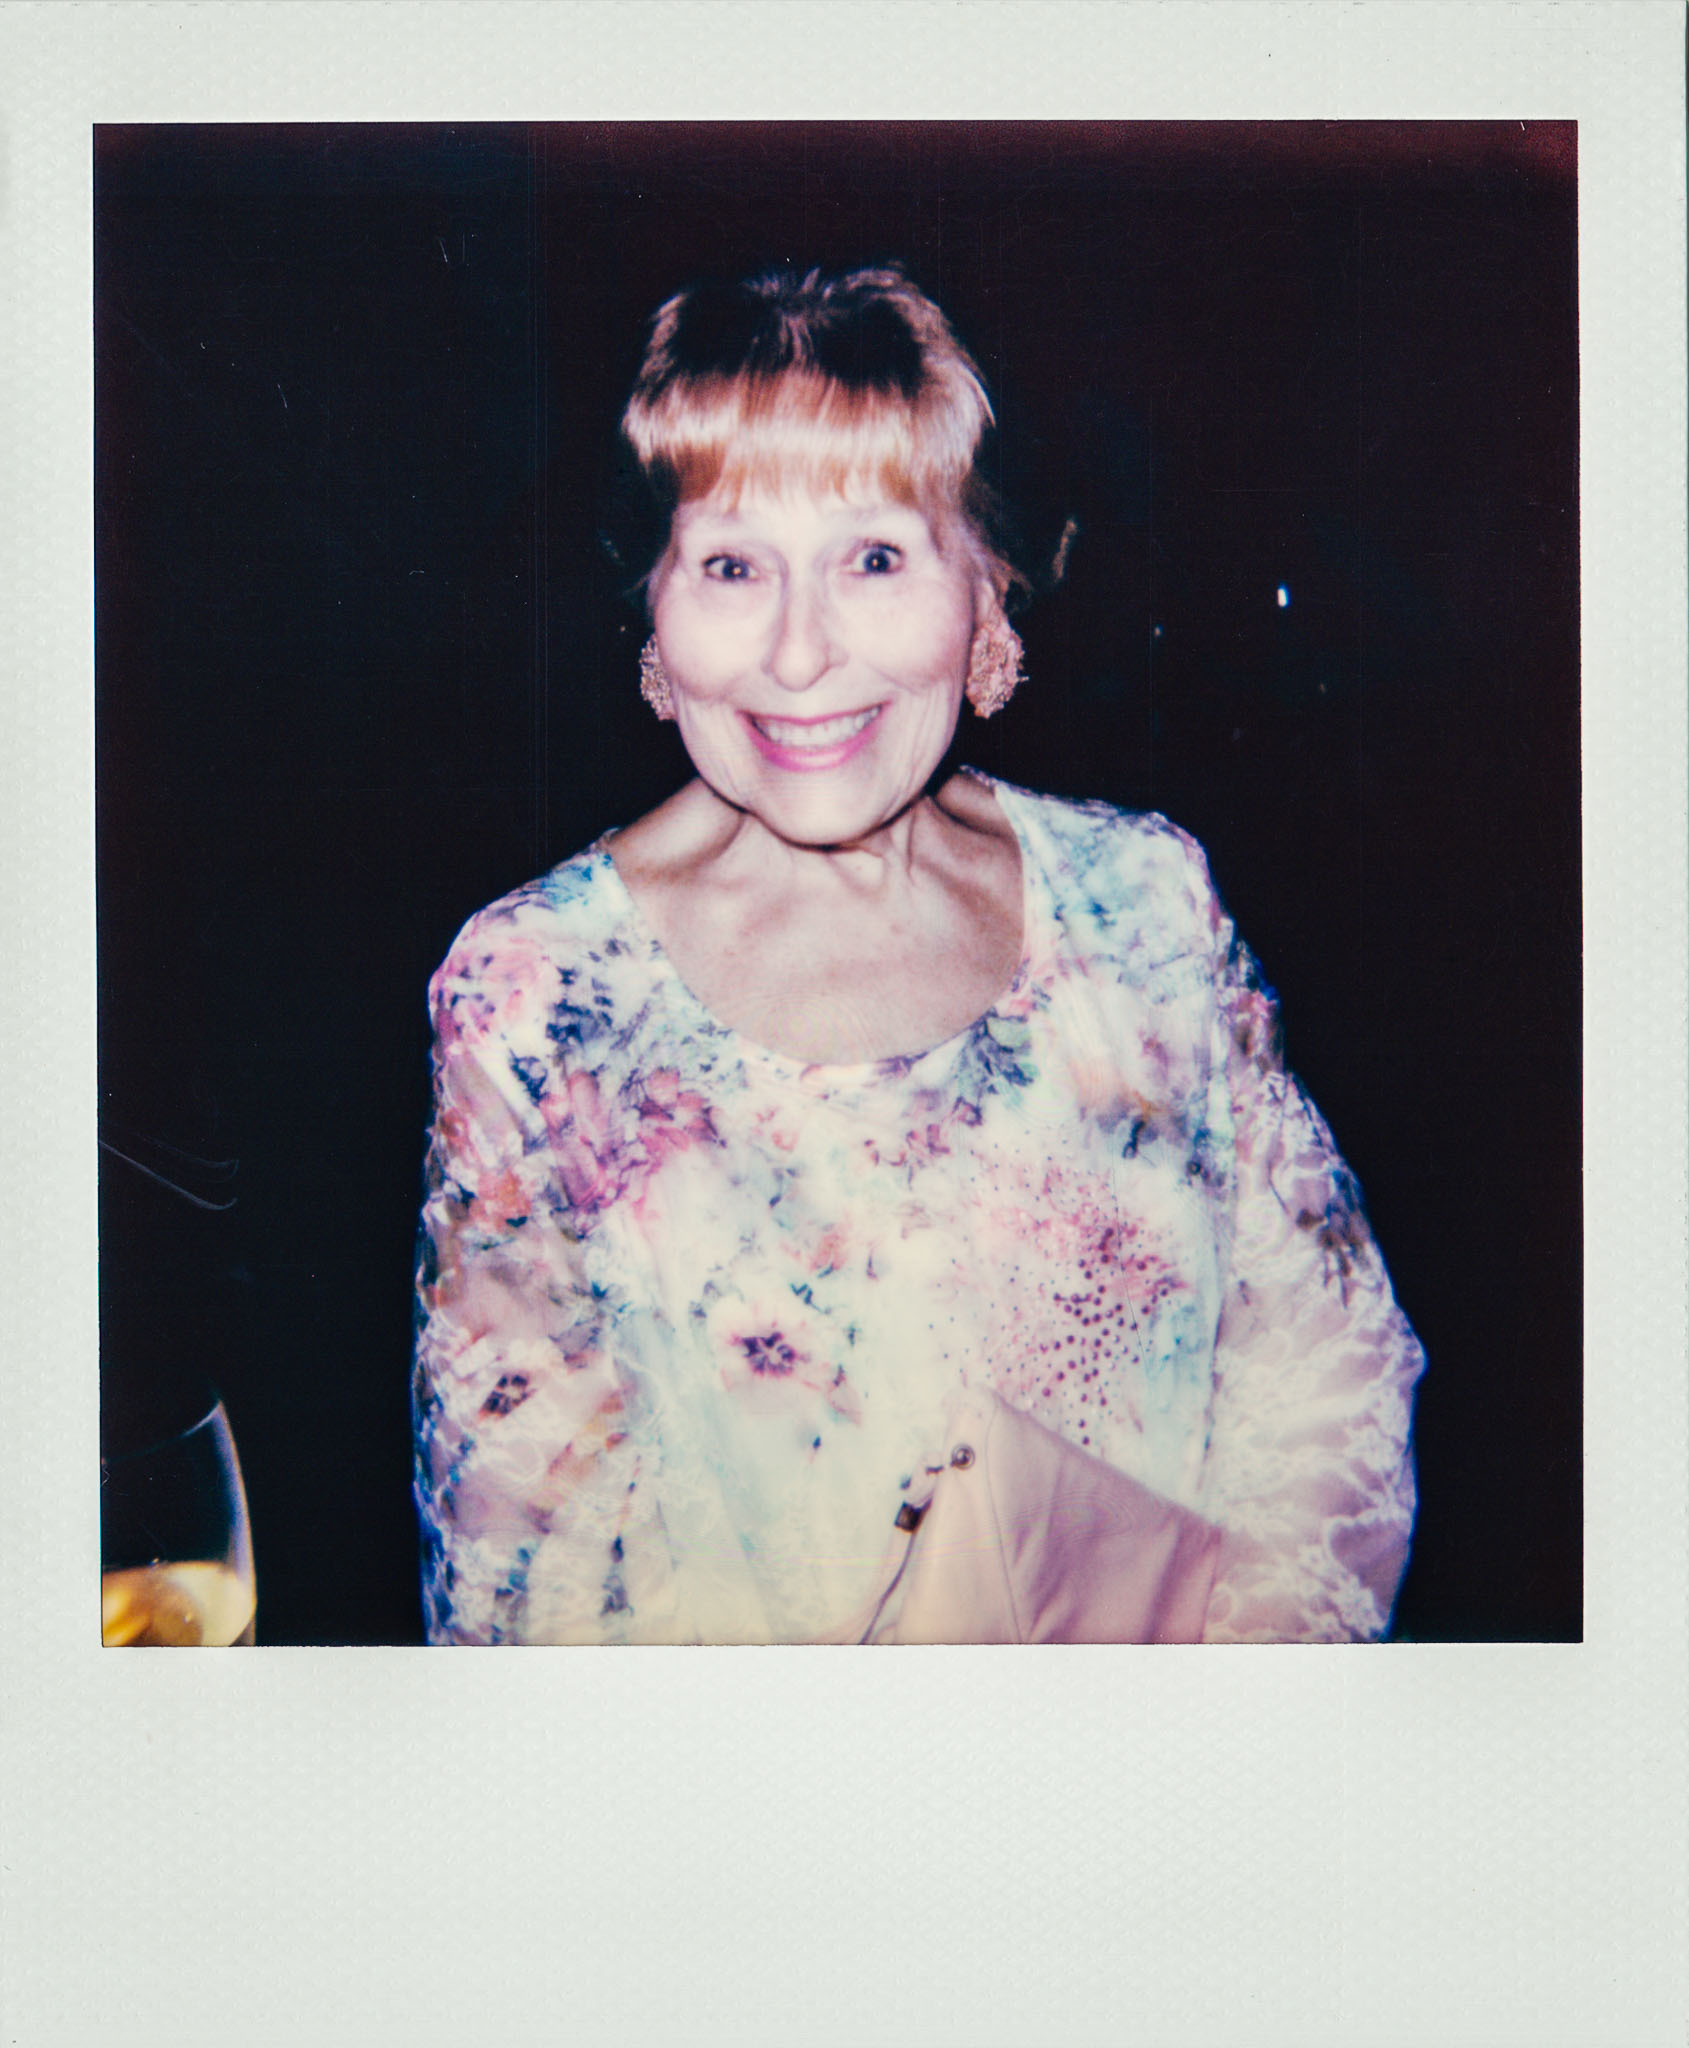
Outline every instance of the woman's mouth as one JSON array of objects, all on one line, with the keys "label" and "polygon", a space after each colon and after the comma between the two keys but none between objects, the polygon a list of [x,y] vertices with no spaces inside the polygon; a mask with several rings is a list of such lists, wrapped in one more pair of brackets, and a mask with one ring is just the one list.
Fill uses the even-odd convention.
[{"label": "woman's mouth", "polygon": [[834,768],[853,757],[866,743],[882,707],[873,705],[864,711],[821,720],[804,720],[745,714],[747,726],[760,755],[778,767],[797,770]]}]

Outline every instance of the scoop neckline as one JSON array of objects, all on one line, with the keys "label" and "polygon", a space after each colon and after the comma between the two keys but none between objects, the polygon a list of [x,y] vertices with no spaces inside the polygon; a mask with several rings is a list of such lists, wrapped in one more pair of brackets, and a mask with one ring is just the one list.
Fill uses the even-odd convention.
[{"label": "scoop neckline", "polygon": [[808,1081],[818,1075],[840,1086],[892,1072],[903,1074],[956,1051],[995,1015],[1028,975],[1034,955],[1034,900],[1031,848],[1014,800],[1021,792],[999,779],[965,764],[956,771],[971,776],[992,794],[1015,839],[1019,855],[1021,884],[1021,945],[1019,959],[1010,978],[984,1009],[957,1031],[921,1051],[854,1062],[807,1061],[769,1047],[721,1019],[684,980],[615,863],[609,847],[622,828],[612,828],[595,840],[587,852],[598,860],[621,898],[626,916],[636,928],[654,965],[716,1038],[732,1042],[741,1054],[792,1078]]}]

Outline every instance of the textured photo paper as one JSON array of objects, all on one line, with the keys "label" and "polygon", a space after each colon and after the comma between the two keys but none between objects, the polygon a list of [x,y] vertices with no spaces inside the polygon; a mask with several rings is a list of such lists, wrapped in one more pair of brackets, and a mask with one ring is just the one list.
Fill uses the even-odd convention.
[{"label": "textured photo paper", "polygon": [[[23,606],[8,926],[87,1023],[22,1034],[36,1062],[7,1097],[23,1152],[59,1164],[14,1224],[25,1336],[8,1439],[40,1483],[11,1490],[7,1554],[29,1566],[9,1593],[30,1670],[8,1689],[7,1765],[15,1771],[1,2014],[21,2039],[199,2039],[171,2003],[187,1921],[221,1931],[196,1951],[220,2034],[235,2009],[253,2040],[431,2038],[487,2023],[658,2039],[1113,2038],[1124,2026],[1168,2041],[1677,2038],[1683,2007],[1677,1843],[1681,1810],[1681,25],[1649,10],[1464,10],[1431,47],[1419,11],[1013,9],[980,16],[964,47],[952,11],[804,10],[805,35],[773,33],[770,10],[650,8],[631,105],[626,26],[596,10],[81,10],[75,34],[15,16],[5,218],[18,285],[10,431],[24,503],[7,511]],[[338,1556],[299,1553],[296,1632],[256,1659],[105,1657],[93,1636],[94,1118],[67,1144],[63,1108],[94,1078],[89,126],[155,130],[163,122],[1417,116],[1577,121],[1588,1261],[1588,1605],[1583,1640],[1499,1642],[1479,1626],[1377,1652],[832,1652],[436,1659],[408,1649],[303,1647],[354,1635],[361,1574],[391,1576],[402,1537],[390,1522],[384,1563],[356,1512]],[[1389,1217],[1361,1131],[1388,1113],[1341,1095],[1357,1014],[1371,1024],[1442,959],[1320,955],[1341,923],[1285,855],[1280,912],[1246,853],[1293,841],[1309,800],[1292,747],[1274,763],[1288,816],[1264,822],[1242,771],[1182,821],[1239,853],[1221,877],[1232,909],[1268,963],[1315,1091],[1365,1182],[1403,1296],[1445,1204],[1470,1194],[1464,1159],[1409,1162]],[[245,748],[279,753],[288,791],[322,812],[321,864],[351,897],[403,836],[378,724],[370,614],[293,703],[294,723],[254,719]],[[1064,729],[1113,701],[1139,712],[1111,770],[1152,778],[1118,800],[1162,803],[1187,745],[1193,802],[1217,761],[1179,721],[1203,713],[1228,741],[1224,695],[1174,708],[1171,736],[1129,671],[1064,661],[1061,596],[1040,671],[1071,694],[1028,728],[1033,754],[1072,739]],[[598,795],[531,703],[534,757],[551,763],[514,817],[505,787],[482,787],[469,908],[578,842],[569,818]],[[296,1466],[296,1497],[320,1510],[336,1493],[337,1446],[387,1417],[329,1418],[341,1384],[326,1354],[248,1392],[255,1440],[288,1402],[325,1410]],[[297,524],[275,423],[219,445],[183,435],[187,487],[245,472],[274,536]],[[1565,760],[1520,688],[1517,754],[1466,745],[1469,852],[1488,803],[1484,776],[1542,776]],[[288,806],[273,792],[208,832],[204,781],[144,819],[240,861]],[[276,917],[276,961],[299,958],[302,881],[326,900],[309,862],[277,865],[245,899]],[[1547,594],[1531,632],[1554,646],[1563,578],[1522,531],[1505,573]],[[326,1088],[369,1063],[409,1061],[380,1017],[349,1025]],[[226,957],[233,932],[198,881],[185,896],[196,960]],[[1567,1611],[1565,1535],[1509,1597]],[[1474,1284],[1506,1373],[1511,1270]],[[316,333],[380,334],[355,277]],[[1536,1004],[1505,1021],[1532,1055],[1567,1040]],[[291,1192],[369,1171],[367,1155],[300,1162]],[[380,945],[421,959],[446,891]],[[1565,874],[1558,795],[1530,852],[1545,875]],[[347,1265],[385,1232],[390,1273],[409,1217],[382,1216],[337,1254]],[[229,549],[236,611],[280,576]],[[416,530],[399,518],[355,545],[400,561]],[[82,1960],[72,1932],[96,1925],[124,1990]],[[1380,869],[1325,878],[1338,904],[1366,903]],[[349,910],[323,961],[346,976],[361,929]],[[365,558],[328,563],[334,594],[364,591]],[[414,1158],[420,1128],[394,1114],[381,1145]],[[240,732],[247,676],[207,715]],[[1444,1590],[1494,1580],[1446,1553]],[[544,1942],[512,1940],[512,1911],[546,1917]],[[142,652],[179,654],[167,605]],[[339,1356],[389,1343],[387,1308]],[[238,359],[219,390],[255,423]],[[138,1042],[168,1044],[165,987]],[[1447,1452],[1451,1475],[1486,1467],[1489,1446]],[[1533,1482],[1495,1508],[1551,1512]],[[197,1052],[216,1004],[176,1021]]]}]

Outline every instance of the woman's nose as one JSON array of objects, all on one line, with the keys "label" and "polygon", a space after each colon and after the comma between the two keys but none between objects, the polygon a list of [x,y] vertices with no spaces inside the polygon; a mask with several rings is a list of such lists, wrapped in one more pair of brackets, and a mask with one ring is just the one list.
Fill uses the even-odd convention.
[{"label": "woman's nose", "polygon": [[809,585],[793,584],[785,591],[767,664],[770,674],[781,687],[792,692],[807,690],[839,660],[823,592]]}]

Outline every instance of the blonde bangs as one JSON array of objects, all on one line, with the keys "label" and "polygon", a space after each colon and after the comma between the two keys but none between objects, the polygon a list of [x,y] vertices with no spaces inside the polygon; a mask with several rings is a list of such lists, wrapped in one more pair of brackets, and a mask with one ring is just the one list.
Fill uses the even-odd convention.
[{"label": "blonde bangs", "polygon": [[731,502],[744,492],[878,495],[930,511],[958,512],[978,441],[992,415],[983,390],[971,375],[939,376],[916,401],[876,388],[851,389],[817,374],[793,370],[776,375],[675,381],[652,404],[636,400],[628,409],[625,428],[643,467],[667,477],[678,503],[722,492]]}]

